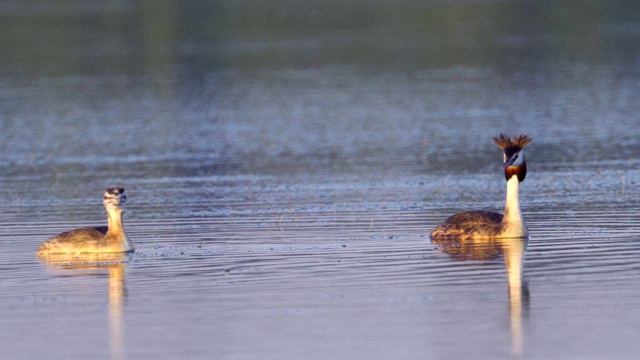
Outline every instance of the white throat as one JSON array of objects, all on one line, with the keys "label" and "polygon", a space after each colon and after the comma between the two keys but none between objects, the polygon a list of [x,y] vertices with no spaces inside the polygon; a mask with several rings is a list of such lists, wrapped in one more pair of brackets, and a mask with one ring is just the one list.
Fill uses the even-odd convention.
[{"label": "white throat", "polygon": [[528,231],[524,223],[520,209],[519,202],[519,182],[518,178],[514,174],[507,182],[507,187],[506,202],[504,216],[502,223],[503,228],[502,231],[504,237],[525,237],[528,235]]}]

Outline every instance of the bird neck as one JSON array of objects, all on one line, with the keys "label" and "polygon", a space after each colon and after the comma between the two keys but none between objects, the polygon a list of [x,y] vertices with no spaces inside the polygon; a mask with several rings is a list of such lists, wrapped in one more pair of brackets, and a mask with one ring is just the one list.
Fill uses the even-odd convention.
[{"label": "bird neck", "polygon": [[108,233],[113,237],[119,238],[124,235],[123,222],[122,223],[123,215],[123,210],[119,208],[113,209],[107,209],[108,221]]},{"label": "bird neck", "polygon": [[506,202],[503,220],[502,219],[503,227],[503,232],[510,237],[523,237],[528,235],[528,233],[520,210],[519,201],[519,181],[517,175],[512,175],[507,182],[507,187]]}]

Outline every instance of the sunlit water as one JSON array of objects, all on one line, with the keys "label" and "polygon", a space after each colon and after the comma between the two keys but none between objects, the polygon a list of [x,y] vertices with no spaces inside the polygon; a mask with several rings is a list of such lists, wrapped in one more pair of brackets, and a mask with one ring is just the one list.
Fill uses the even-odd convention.
[{"label": "sunlit water", "polygon": [[[586,9],[591,28],[563,32],[561,25],[577,20],[549,4],[522,8],[501,2],[470,5],[448,2],[432,8],[409,2],[394,12],[382,4],[373,5],[350,23],[336,5],[326,4],[314,14],[295,6],[243,9],[221,1],[211,8],[160,1],[157,9],[136,9],[123,4],[32,9],[20,3],[5,3],[1,44],[0,91],[0,250],[2,326],[0,330],[0,358],[135,359],[181,358],[269,359],[458,358],[633,358],[640,349],[640,204],[637,197],[640,159],[638,46],[632,42],[639,26],[625,16],[633,11],[612,6],[607,17],[590,18],[601,9]],[[475,209],[502,211],[505,187],[500,151],[490,140],[500,131],[528,133],[534,140],[526,149],[529,172],[519,195],[531,238],[524,242],[432,243],[427,235],[435,225],[456,211]],[[107,222],[100,200],[106,186],[125,186],[129,198],[124,225],[137,251],[123,258],[41,261],[33,254],[40,242],[64,230]],[[528,18],[553,18],[557,27],[540,29]],[[128,34],[125,22],[134,19],[145,29]],[[205,14],[216,19],[212,37]],[[423,29],[420,15],[434,13]],[[345,10],[361,10],[351,2]]]}]

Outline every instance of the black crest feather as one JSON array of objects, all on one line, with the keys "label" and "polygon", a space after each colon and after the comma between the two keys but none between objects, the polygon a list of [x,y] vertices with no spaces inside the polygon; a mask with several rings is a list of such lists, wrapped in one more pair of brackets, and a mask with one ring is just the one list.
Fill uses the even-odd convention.
[{"label": "black crest feather", "polygon": [[122,194],[126,191],[125,190],[124,188],[117,187],[113,187],[115,188],[108,188],[107,187],[106,192],[112,195],[117,195]]},{"label": "black crest feather", "polygon": [[512,155],[521,150],[528,144],[532,141],[532,138],[524,134],[521,134],[512,138],[508,135],[502,132],[499,136],[493,138],[495,144],[502,148],[507,158],[510,158]]}]

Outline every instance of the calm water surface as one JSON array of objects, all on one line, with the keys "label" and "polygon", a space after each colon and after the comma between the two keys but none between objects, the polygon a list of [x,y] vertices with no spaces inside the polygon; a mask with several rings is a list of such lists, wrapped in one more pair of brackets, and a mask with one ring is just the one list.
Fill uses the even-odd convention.
[{"label": "calm water surface", "polygon": [[[193,359],[356,359],[635,358],[640,348],[640,203],[637,195],[640,176],[640,72],[638,8],[615,2],[578,8],[546,1],[526,6],[509,2],[372,2],[328,2],[307,8],[292,2],[159,1],[154,7],[117,1],[107,6],[70,2],[38,6],[9,1],[0,5],[0,222],[1,309],[0,358]],[[530,231],[529,241],[431,242],[427,235],[435,225],[454,212],[469,209],[502,210],[505,190],[500,151],[490,140],[500,131],[527,133],[535,139],[526,149],[529,172],[521,187],[522,209]],[[100,200],[105,188],[116,184],[127,188],[126,228],[137,252],[121,258],[41,261],[33,254],[40,242],[64,230],[107,222]]]}]

